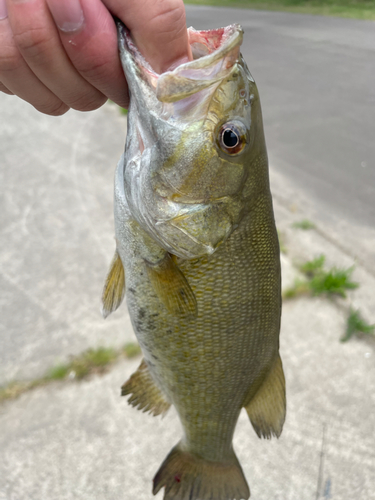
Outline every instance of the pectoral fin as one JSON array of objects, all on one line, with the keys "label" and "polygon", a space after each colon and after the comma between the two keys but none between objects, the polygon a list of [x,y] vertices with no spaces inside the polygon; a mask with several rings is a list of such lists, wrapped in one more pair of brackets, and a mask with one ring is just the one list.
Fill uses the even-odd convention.
[{"label": "pectoral fin", "polygon": [[285,419],[286,408],[285,381],[281,359],[279,354],[271,370],[262,384],[256,393],[245,407],[253,427],[258,436],[269,439],[274,435],[280,437]]},{"label": "pectoral fin", "polygon": [[122,396],[131,394],[128,403],[144,412],[149,412],[155,416],[166,413],[170,406],[170,404],[155,383],[149,371],[146,361],[143,359],[138,369],[122,387]]},{"label": "pectoral fin", "polygon": [[110,265],[109,271],[106,278],[102,294],[102,307],[101,311],[104,318],[105,318],[119,307],[125,295],[125,274],[122,262],[117,251],[117,249]]},{"label": "pectoral fin", "polygon": [[191,288],[184,275],[174,261],[171,255],[167,253],[165,257],[157,264],[151,264],[146,261],[146,266],[148,275],[157,295],[171,314],[177,316],[181,315],[186,316],[191,316],[195,317],[197,314],[197,304],[195,296]]}]

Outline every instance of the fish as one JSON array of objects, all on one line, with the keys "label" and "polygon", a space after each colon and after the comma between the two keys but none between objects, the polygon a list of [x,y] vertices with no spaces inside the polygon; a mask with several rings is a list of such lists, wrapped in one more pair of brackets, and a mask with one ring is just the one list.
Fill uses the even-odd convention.
[{"label": "fish", "polygon": [[231,442],[240,413],[244,407],[259,438],[280,437],[286,414],[285,380],[279,350],[281,307],[280,253],[269,183],[268,162],[258,89],[240,51],[244,31],[238,24],[206,31],[188,30],[193,59],[161,74],[156,73],[136,47],[127,28],[119,22],[118,32],[120,57],[129,88],[128,129],[124,154],[118,164],[115,176],[114,209],[116,248],[102,293],[102,313],[105,318],[120,306],[125,295],[132,324],[143,354],[141,365],[121,388],[133,407],[155,416],[164,415],[173,404],[182,425],[183,435],[161,465],[153,480],[154,495],[164,488],[164,500],[248,500],[251,492]]}]

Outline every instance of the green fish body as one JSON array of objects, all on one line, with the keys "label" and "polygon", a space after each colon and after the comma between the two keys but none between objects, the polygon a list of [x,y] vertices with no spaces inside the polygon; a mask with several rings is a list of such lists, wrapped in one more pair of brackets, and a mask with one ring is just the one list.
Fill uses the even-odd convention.
[{"label": "green fish body", "polygon": [[232,439],[240,411],[244,406],[258,436],[268,438],[281,435],[286,410],[284,377],[279,351],[279,338],[281,305],[279,248],[268,178],[268,164],[258,90],[239,51],[243,30],[237,25],[201,32],[190,29],[190,42],[195,59],[161,75],[156,74],[136,49],[125,27],[119,24],[119,39],[122,62],[129,85],[131,100],[128,116],[128,133],[125,153],[117,168],[115,183],[115,222],[117,247],[103,291],[103,315],[107,315],[118,307],[125,293],[132,323],[144,355],[140,368],[123,386],[122,392],[133,406],[156,415],[166,412],[171,405],[175,406],[184,430],[181,440],[171,451],[154,478],[154,493],[165,487],[164,500],[248,500],[250,492],[232,446]]}]

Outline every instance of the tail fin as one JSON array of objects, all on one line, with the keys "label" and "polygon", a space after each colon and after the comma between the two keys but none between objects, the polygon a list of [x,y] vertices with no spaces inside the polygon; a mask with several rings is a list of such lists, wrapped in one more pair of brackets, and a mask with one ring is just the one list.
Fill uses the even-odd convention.
[{"label": "tail fin", "polygon": [[247,500],[250,496],[250,491],[242,470],[237,458],[233,452],[230,462],[226,463],[211,462],[182,450],[179,443],[172,450],[164,461],[153,480],[154,484],[153,493],[155,495],[159,492],[161,488],[165,487],[164,500]]}]

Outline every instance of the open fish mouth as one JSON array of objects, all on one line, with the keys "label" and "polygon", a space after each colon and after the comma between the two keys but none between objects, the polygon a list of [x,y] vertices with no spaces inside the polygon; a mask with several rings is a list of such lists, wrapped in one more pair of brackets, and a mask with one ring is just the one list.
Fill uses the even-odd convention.
[{"label": "open fish mouth", "polygon": [[119,43],[121,56],[125,49],[131,54],[143,77],[154,91],[157,98],[160,102],[170,103],[175,102],[190,96],[220,81],[228,75],[239,56],[239,52],[243,37],[243,31],[240,25],[234,24],[219,29],[198,31],[191,27],[188,30],[189,41],[194,60],[186,63],[181,64],[171,71],[160,74],[155,72],[139,51],[132,40],[128,29],[119,22]]}]

